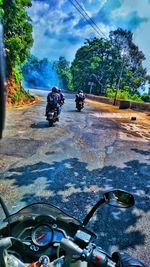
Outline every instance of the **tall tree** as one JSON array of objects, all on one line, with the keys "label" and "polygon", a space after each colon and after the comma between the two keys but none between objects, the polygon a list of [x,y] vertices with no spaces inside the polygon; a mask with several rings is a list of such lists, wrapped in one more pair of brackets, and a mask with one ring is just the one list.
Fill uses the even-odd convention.
[{"label": "tall tree", "polygon": [[31,20],[27,13],[28,12],[24,9],[27,7],[31,7],[31,0],[7,0],[3,1],[2,7],[4,11],[4,15],[2,20],[4,27],[4,43],[6,48],[7,66],[7,75],[12,74],[12,70],[21,63],[23,63],[27,57],[29,53],[31,47],[33,43],[32,33],[32,29]]},{"label": "tall tree", "polygon": [[110,39],[112,46],[117,48],[120,54],[121,60],[120,62],[123,66],[122,81],[120,84],[120,89],[123,90],[124,86],[124,85],[128,85],[130,88],[130,93],[137,93],[138,88],[144,86],[148,78],[147,76],[147,72],[146,68],[143,67],[143,61],[145,60],[145,56],[142,51],[139,50],[138,46],[136,46],[133,42],[133,33],[129,31],[120,28],[118,29],[110,32]]},{"label": "tall tree", "polygon": [[108,40],[101,38],[95,38],[91,40],[86,40],[85,45],[78,49],[73,62],[72,61],[71,69],[73,77],[73,85],[76,90],[81,88],[87,92],[91,92],[95,94],[100,95],[104,94],[107,95],[107,91],[111,89],[112,92],[115,92],[119,80],[120,78],[120,90],[125,91],[132,95],[138,92],[138,88],[142,86],[146,83],[147,79],[147,72],[142,64],[145,57],[143,53],[139,49],[132,41],[132,32],[119,29],[110,33],[110,36]]},{"label": "tall tree", "polygon": [[[86,40],[85,45],[80,48],[77,52],[74,60],[72,64],[71,69],[73,77],[73,81],[75,89],[82,88],[86,92],[90,92],[91,82],[92,84],[92,92],[96,94],[104,94],[108,86],[113,85],[116,80],[114,73],[115,73],[115,62],[118,55],[118,50],[113,48],[108,40],[95,38],[92,40]],[[120,64],[117,62],[118,66]]]},{"label": "tall tree", "polygon": [[[8,95],[14,86],[14,89],[19,91],[19,87],[22,93],[23,92],[20,83],[22,77],[21,72],[21,64],[24,63],[30,51],[30,48],[33,44],[31,20],[27,13],[26,8],[31,7],[31,0],[1,0],[1,7],[3,11],[2,20],[4,31],[4,43],[6,54],[6,73],[8,84]],[[17,99],[17,94],[16,97]]]}]

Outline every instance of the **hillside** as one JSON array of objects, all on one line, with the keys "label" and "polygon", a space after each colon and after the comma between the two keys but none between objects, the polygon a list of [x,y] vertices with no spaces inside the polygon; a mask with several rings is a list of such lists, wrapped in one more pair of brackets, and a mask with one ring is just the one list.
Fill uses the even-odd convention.
[{"label": "hillside", "polygon": [[16,83],[15,79],[12,77],[10,77],[9,80],[6,81],[6,101],[8,106],[16,106],[25,104],[29,104],[35,102],[36,98],[37,97],[35,97],[29,93],[22,87],[21,83]]}]

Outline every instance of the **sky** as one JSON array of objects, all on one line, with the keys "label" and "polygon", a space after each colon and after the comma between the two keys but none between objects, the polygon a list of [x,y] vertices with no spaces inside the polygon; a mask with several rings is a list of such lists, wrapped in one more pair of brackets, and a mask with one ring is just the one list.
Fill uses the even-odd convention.
[{"label": "sky", "polygon": [[[133,41],[145,55],[146,59],[143,64],[147,69],[150,75],[150,4],[150,0],[32,0],[32,7],[27,10],[32,20],[34,42],[31,53],[41,59],[47,57],[52,61],[57,60],[60,56],[64,56],[68,61],[72,61],[78,48],[79,48],[83,45],[85,40],[94,37],[108,37],[109,31],[120,27],[133,31]],[[95,31],[80,13],[81,11],[85,16],[85,14],[81,8],[85,10],[91,19],[95,22],[98,27],[99,28]],[[73,6],[76,5],[80,12]]]}]

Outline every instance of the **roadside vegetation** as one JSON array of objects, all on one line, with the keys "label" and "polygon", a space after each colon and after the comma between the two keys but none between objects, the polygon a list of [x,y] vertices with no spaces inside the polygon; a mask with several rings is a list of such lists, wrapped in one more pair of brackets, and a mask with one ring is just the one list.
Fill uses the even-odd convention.
[{"label": "roadside vegetation", "polygon": [[[107,97],[114,97],[116,92],[116,88],[118,87],[118,98],[124,99],[128,100],[129,99],[136,101],[140,101],[144,100],[140,95],[139,88],[144,89],[145,84],[150,82],[150,77],[147,73],[146,67],[145,69],[142,64],[145,59],[145,56],[133,42],[133,36],[131,32],[119,28],[115,31],[110,32],[109,39],[102,39],[95,38],[92,40],[86,40],[85,45],[80,48],[77,52],[74,61],[72,62],[71,69],[73,80],[74,89],[82,88],[85,92],[94,94],[99,95],[103,95]],[[146,98],[147,94],[145,94],[145,100]]]},{"label": "roadside vegetation", "polygon": [[25,9],[31,7],[31,0],[25,0],[21,1],[19,0],[14,1],[6,0],[0,0],[0,15],[3,26],[4,36],[4,51],[6,62],[6,80],[7,98],[7,102],[11,104],[24,103],[28,102],[33,101],[33,96],[26,92],[22,86],[21,82],[23,78],[21,69],[21,65],[25,62],[29,55],[31,46],[33,44],[31,20],[27,13]]},{"label": "roadside vegetation", "polygon": [[[142,94],[140,93],[145,90],[145,85],[150,83],[150,77],[147,73],[147,69],[143,67],[143,61],[145,60],[145,56],[133,42],[133,36],[131,32],[119,28],[115,31],[110,32],[109,38],[107,40],[102,38],[97,38],[86,40],[84,45],[77,50],[75,57],[72,63],[66,60],[65,57],[61,57],[53,63],[53,71],[55,71],[59,80],[59,85],[65,90],[76,91],[81,89],[88,93],[96,95],[101,95],[107,97],[114,98],[116,93],[116,89],[118,89],[117,97],[121,99],[128,100],[150,102],[150,97],[148,93]],[[28,71],[30,68],[30,75],[33,75],[32,80],[33,85],[36,86],[37,80],[37,73],[39,73],[39,77],[41,77],[41,72],[39,68],[42,62],[36,59],[36,63],[29,60],[23,69],[24,77],[29,81]],[[46,81],[46,77],[43,75],[44,81]],[[51,72],[49,72],[50,76]]]}]

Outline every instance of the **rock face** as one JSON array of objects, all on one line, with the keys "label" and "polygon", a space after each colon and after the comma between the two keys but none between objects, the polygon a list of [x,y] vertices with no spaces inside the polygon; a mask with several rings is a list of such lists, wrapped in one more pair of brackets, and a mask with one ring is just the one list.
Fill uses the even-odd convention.
[{"label": "rock face", "polygon": [[35,97],[30,94],[26,91],[24,89],[21,85],[21,82],[17,83],[14,77],[13,76],[9,76],[11,77],[6,81],[6,97],[7,103],[9,106],[16,105],[22,105],[32,103],[35,99]]}]

